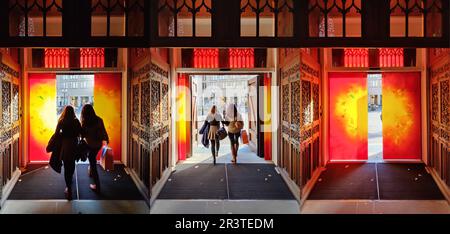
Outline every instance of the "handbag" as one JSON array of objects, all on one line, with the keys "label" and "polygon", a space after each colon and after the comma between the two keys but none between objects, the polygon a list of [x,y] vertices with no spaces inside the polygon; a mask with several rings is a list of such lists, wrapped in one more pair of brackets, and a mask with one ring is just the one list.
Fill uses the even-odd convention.
[{"label": "handbag", "polygon": [[52,152],[49,161],[49,165],[55,172],[60,173],[61,173],[62,163],[62,161],[60,157],[61,141],[61,137],[59,132],[55,131],[55,132],[50,139],[46,148],[46,152],[48,153]]},{"label": "handbag", "polygon": [[241,130],[241,140],[242,144],[247,144],[249,143],[249,139],[248,134],[246,130]]},{"label": "handbag", "polygon": [[244,122],[240,120],[238,122],[237,117],[237,113],[235,109],[234,118],[234,122],[235,120],[234,124],[236,129],[241,130],[242,130],[244,126]]},{"label": "handbag", "polygon": [[55,132],[50,139],[47,145],[46,150],[47,153],[58,151],[61,145],[61,137],[59,133],[57,132]]},{"label": "handbag", "polygon": [[80,140],[79,140],[77,145],[75,158],[77,162],[80,160],[83,162],[85,162],[86,161],[88,157],[89,149],[87,142],[83,139],[82,139]]},{"label": "handbag", "polygon": [[107,145],[105,145],[102,149],[101,157],[100,160],[100,164],[101,166],[105,171],[114,170],[114,158],[113,149]]},{"label": "handbag", "polygon": [[222,140],[226,138],[227,136],[227,132],[223,126],[217,131],[216,135],[219,140]]},{"label": "handbag", "polygon": [[244,122],[242,121],[235,121],[235,127],[240,130],[242,130],[244,126]]}]

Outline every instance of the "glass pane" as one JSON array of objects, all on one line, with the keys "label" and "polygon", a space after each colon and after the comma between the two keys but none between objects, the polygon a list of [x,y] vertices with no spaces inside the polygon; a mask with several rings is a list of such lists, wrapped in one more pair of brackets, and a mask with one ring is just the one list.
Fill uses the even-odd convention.
[{"label": "glass pane", "polygon": [[193,18],[192,14],[190,10],[193,6],[191,1],[185,1],[186,4],[183,7],[183,1],[179,1],[178,0],[177,5],[178,8],[182,7],[178,13],[177,14],[177,36],[182,37],[192,37],[193,35]]},{"label": "glass pane", "polygon": [[[51,7],[47,13],[46,20],[46,36],[62,36],[62,11],[61,13],[62,7],[62,0],[56,0],[54,5]],[[46,4],[49,5],[49,3]]]},{"label": "glass pane", "polygon": [[[28,15],[28,36],[43,36],[43,14],[37,6],[38,5],[34,5],[34,7],[30,9],[30,11]],[[25,31],[24,29],[23,33],[21,30],[21,36]],[[25,19],[21,22],[25,23]]]},{"label": "glass pane", "polygon": [[409,1],[408,3],[408,7],[410,10],[410,12],[408,16],[408,36],[411,37],[423,37],[423,25],[424,20],[422,10],[418,7],[423,8],[422,1]]},{"label": "glass pane", "polygon": [[195,22],[196,32],[195,31],[196,36],[203,37],[211,37],[212,33],[211,34],[212,23],[210,9],[211,11],[211,0],[204,0],[202,1],[196,1],[196,9],[200,9],[199,10],[196,14],[196,18]]},{"label": "glass pane", "polygon": [[[21,11],[19,5],[15,5],[15,1],[10,0],[10,7],[12,7],[9,13],[9,35],[12,36],[19,36],[21,31],[25,34],[25,25],[21,25],[23,24],[21,23],[24,19],[24,14],[22,10]],[[17,1],[18,3],[22,1]]]},{"label": "glass pane", "polygon": [[241,0],[241,12],[240,23],[241,31],[240,35],[243,37],[248,36],[253,37],[257,36],[257,23],[256,14],[252,8],[256,6],[256,1],[254,0]]},{"label": "glass pane", "polygon": [[404,37],[406,33],[406,29],[405,31],[406,26],[405,13],[401,10],[400,6],[404,7],[404,5],[395,5],[394,1],[391,1],[391,5],[390,26],[390,36],[393,37]]},{"label": "glass pane", "polygon": [[130,8],[128,12],[128,25],[127,23],[128,31],[128,35],[126,36],[143,36],[144,34],[144,26],[145,24],[143,23],[145,19],[144,16],[144,7],[143,9],[144,4],[144,0],[136,0],[133,5],[129,6]]},{"label": "glass pane", "polygon": [[125,6],[125,0],[117,0],[118,2],[112,10],[110,14],[110,36],[125,36],[125,13],[123,8],[121,8]]},{"label": "glass pane", "polygon": [[278,7],[279,11],[278,20],[278,33],[277,31],[278,36],[283,37],[289,37],[293,36],[294,19],[293,16],[293,1],[291,0],[285,0],[283,1],[279,1]]},{"label": "glass pane", "polygon": [[275,20],[274,13],[269,10],[270,9],[264,8],[264,10],[260,15],[259,32],[259,36],[264,36],[271,37],[275,36]]},{"label": "glass pane", "polygon": [[174,15],[173,11],[174,9],[173,1],[160,0],[159,2],[158,23],[158,32],[160,37],[171,37],[175,36],[175,32]]},{"label": "glass pane", "polygon": [[428,6],[427,5],[428,13],[426,19],[427,28],[426,29],[426,36],[429,37],[441,37],[442,35],[442,4],[441,0],[434,0],[436,1],[431,1],[427,2]]},{"label": "glass pane", "polygon": [[[343,18],[341,13],[339,12],[337,8],[332,8],[331,12],[328,15],[328,37],[342,37],[343,35]],[[324,29],[325,31],[325,18],[322,18],[320,27]]]},{"label": "glass pane", "polygon": [[106,36],[107,34],[107,19],[106,12],[104,11],[102,6],[106,6],[107,2],[106,0],[93,0],[92,3],[91,24],[91,35],[94,36]]},{"label": "glass pane", "polygon": [[353,8],[346,14],[346,36],[349,37],[361,37],[361,30],[362,26],[361,21],[361,15],[358,11],[357,9]]},{"label": "glass pane", "polygon": [[[312,37],[318,37],[320,33],[319,26],[320,24],[321,26],[321,19],[323,18],[323,14],[322,13],[318,7],[311,8],[311,6],[310,5],[309,17],[308,15],[309,21],[309,36]],[[324,29],[322,29],[322,36],[324,36]]]}]

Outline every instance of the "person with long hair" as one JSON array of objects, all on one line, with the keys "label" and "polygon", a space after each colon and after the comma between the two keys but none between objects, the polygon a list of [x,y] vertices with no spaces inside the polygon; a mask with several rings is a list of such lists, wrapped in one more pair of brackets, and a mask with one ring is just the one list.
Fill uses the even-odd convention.
[{"label": "person with long hair", "polygon": [[67,200],[72,200],[72,186],[73,176],[75,169],[75,154],[78,142],[78,139],[81,134],[81,127],[80,123],[75,114],[74,108],[71,106],[66,106],[61,114],[55,131],[61,139],[61,143],[60,158],[63,162],[64,170],[64,175],[66,186],[65,193]]},{"label": "person with long hair", "polygon": [[89,176],[93,178],[94,183],[90,183],[90,188],[96,192],[100,192],[100,184],[98,172],[97,167],[97,155],[101,148],[109,143],[109,138],[102,119],[98,116],[97,116],[93,107],[91,104],[87,104],[82,107],[81,115],[82,137],[85,139],[89,149],[88,157],[89,163],[89,171],[88,169]]},{"label": "person with long hair", "polygon": [[216,106],[214,104],[211,109],[206,118],[206,120],[209,124],[210,125],[208,135],[208,139],[210,140],[211,144],[211,150],[214,166],[216,163],[216,157],[218,157],[218,154],[220,146],[220,140],[217,135],[220,126],[220,122],[224,120],[223,119],[221,115],[217,110]]},{"label": "person with long hair", "polygon": [[231,146],[232,158],[231,162],[235,164],[237,163],[237,155],[239,148],[239,138],[241,134],[241,130],[243,127],[243,120],[241,115],[237,110],[237,108],[235,104],[229,104],[226,109],[225,112],[225,119],[224,123],[228,126],[228,136],[230,140]]}]

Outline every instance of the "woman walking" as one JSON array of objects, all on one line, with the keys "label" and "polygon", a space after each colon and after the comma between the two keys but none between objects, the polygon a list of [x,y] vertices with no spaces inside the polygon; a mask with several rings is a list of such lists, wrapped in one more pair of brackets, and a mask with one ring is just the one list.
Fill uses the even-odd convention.
[{"label": "woman walking", "polygon": [[211,109],[206,118],[207,123],[208,122],[209,126],[208,139],[210,140],[211,144],[211,151],[213,159],[214,165],[216,164],[216,157],[218,157],[218,154],[220,146],[220,140],[217,134],[218,131],[220,126],[220,122],[224,120],[223,119],[219,112],[218,114],[217,108],[214,104]]},{"label": "woman walking", "polygon": [[100,184],[99,177],[97,169],[97,155],[103,145],[107,145],[109,142],[109,138],[102,119],[97,116],[92,105],[87,104],[83,106],[81,114],[82,136],[86,141],[89,150],[88,155],[89,165],[89,176],[93,177],[94,183],[90,183],[90,188],[96,192],[100,192]]},{"label": "woman walking", "polygon": [[75,154],[78,142],[78,139],[81,134],[81,126],[79,121],[76,117],[74,109],[72,106],[66,106],[60,116],[55,132],[61,141],[60,159],[63,161],[64,169],[64,175],[66,186],[65,191],[65,195],[67,200],[72,200],[72,184],[73,176],[75,169]]},{"label": "woman walking", "polygon": [[237,155],[239,148],[239,138],[241,134],[241,130],[243,127],[243,121],[242,117],[240,113],[238,113],[237,108],[235,104],[229,104],[226,109],[225,114],[225,123],[228,127],[228,135],[230,140],[231,146],[232,158],[231,162],[235,164],[237,163]]}]

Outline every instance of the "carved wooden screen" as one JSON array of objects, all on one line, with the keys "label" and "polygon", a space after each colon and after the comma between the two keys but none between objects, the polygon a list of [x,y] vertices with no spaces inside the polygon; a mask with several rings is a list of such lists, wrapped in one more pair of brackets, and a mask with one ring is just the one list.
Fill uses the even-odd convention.
[{"label": "carved wooden screen", "polygon": [[1,83],[0,96],[0,105],[1,109],[0,122],[0,196],[1,200],[2,191],[2,187],[9,182],[13,174],[19,167],[19,150],[20,128],[20,93],[18,65],[11,62],[11,59],[6,59],[9,56],[0,54],[0,79]]},{"label": "carved wooden screen", "polygon": [[168,66],[161,62],[154,60],[150,60],[149,56],[145,56],[142,61],[135,66],[132,73],[131,90],[131,127],[130,151],[127,158],[128,164],[140,179],[142,183],[148,190],[148,195],[151,196],[151,189],[161,178],[165,170],[169,168],[170,160],[170,101],[169,97],[170,93],[168,70]]},{"label": "carved wooden screen", "polygon": [[286,59],[286,61],[292,61],[282,67],[281,94],[281,121],[282,133],[281,154],[278,160],[280,167],[286,170],[290,177],[302,191],[320,164],[320,130],[321,126],[320,115],[321,101],[320,92],[321,86],[319,69],[319,65],[307,55],[298,51],[296,55],[291,59]]},{"label": "carved wooden screen", "polygon": [[431,167],[433,167],[441,179],[450,187],[450,115],[449,111],[450,99],[450,49],[439,56],[439,59],[434,59],[435,63],[431,65],[430,104],[431,109],[430,124],[431,131],[430,138],[430,153],[428,158],[428,162]]}]

